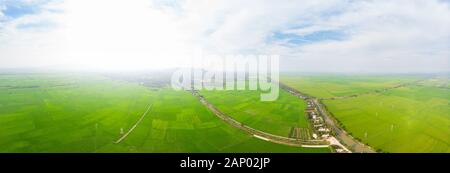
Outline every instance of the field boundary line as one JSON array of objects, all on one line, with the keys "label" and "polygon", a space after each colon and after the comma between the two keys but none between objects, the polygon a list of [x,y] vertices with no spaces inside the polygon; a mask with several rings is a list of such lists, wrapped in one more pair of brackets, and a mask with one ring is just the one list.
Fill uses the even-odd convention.
[{"label": "field boundary line", "polygon": [[116,141],[113,143],[118,144],[121,142],[130,134],[131,134],[132,131],[134,131],[134,129],[138,126],[148,113],[150,110],[152,106],[152,104],[150,104],[147,109],[146,111],[140,118],[132,127],[132,129],[131,127],[127,133],[126,133],[120,138]]},{"label": "field boundary line", "polygon": [[429,80],[427,79],[419,79],[421,80],[411,81],[413,82],[402,83],[389,87],[382,88],[360,93],[352,94],[353,95],[340,96],[321,98],[317,98],[320,100],[338,100],[354,98],[358,97],[365,96],[373,94],[387,92],[387,91],[396,89],[409,86],[416,85],[421,82],[424,81]]},{"label": "field boundary line", "polygon": [[330,146],[328,145],[302,145],[303,148],[327,148]]}]

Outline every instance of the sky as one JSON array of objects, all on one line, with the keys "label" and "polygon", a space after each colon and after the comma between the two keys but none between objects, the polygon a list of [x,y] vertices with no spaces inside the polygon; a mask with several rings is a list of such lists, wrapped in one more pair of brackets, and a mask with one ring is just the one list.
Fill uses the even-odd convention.
[{"label": "sky", "polygon": [[207,54],[230,55],[241,54],[245,55],[274,54],[280,55],[280,69],[288,71],[310,72],[405,73],[421,73],[450,72],[450,1],[446,0],[311,0],[248,0],[244,1],[240,0],[0,0],[0,68],[42,68],[49,67],[81,69],[122,70],[134,70],[172,68],[184,64],[198,49]]}]

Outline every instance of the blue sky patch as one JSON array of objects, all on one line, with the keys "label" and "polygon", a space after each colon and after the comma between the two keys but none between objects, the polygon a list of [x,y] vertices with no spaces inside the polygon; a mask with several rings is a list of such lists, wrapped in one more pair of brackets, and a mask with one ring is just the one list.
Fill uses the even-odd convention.
[{"label": "blue sky patch", "polygon": [[42,30],[49,29],[56,26],[56,25],[57,24],[46,21],[42,21],[40,22],[28,23],[20,24],[19,24],[15,27],[18,29],[24,30],[29,29],[33,29]]},{"label": "blue sky patch", "polygon": [[39,12],[39,10],[38,6],[30,5],[25,5],[16,3],[12,3],[8,4],[8,2],[5,6],[5,8],[3,11],[4,15],[8,17],[15,18],[23,16],[29,14],[33,14]]},{"label": "blue sky patch", "polygon": [[319,31],[312,33],[304,35],[300,35],[292,33],[274,32],[271,37],[269,37],[267,41],[270,42],[283,42],[288,44],[299,45],[311,44],[311,43],[330,40],[341,40],[345,39],[346,36],[344,32],[340,31],[328,30],[330,31]]},{"label": "blue sky patch", "polygon": [[0,0],[0,9],[4,15],[8,18],[12,19],[20,17],[26,15],[34,14],[38,13],[42,11],[42,7],[52,1],[60,1],[58,0],[35,0],[31,1],[27,0]]}]

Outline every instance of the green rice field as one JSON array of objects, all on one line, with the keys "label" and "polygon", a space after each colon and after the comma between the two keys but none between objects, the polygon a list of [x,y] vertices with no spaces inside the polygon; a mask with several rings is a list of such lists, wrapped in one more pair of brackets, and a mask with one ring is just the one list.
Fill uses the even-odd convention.
[{"label": "green rice field", "polygon": [[380,94],[376,94],[354,98],[341,100],[326,100],[324,102],[335,116],[353,136],[358,138],[362,141],[379,150],[389,152],[450,152],[450,93],[448,89],[444,89],[432,87],[423,87],[413,86],[393,90]]},{"label": "green rice field", "polygon": [[[0,152],[145,152],[331,152],[326,148],[305,148],[291,147],[275,144],[255,138],[225,123],[210,112],[194,97],[188,91],[175,91],[168,88],[150,89],[136,83],[127,82],[90,74],[82,75],[24,74],[15,75],[0,75]],[[147,109],[151,105],[150,111],[127,137],[119,144],[113,143],[135,125]],[[293,125],[304,125],[298,116],[287,128]]]},{"label": "green rice field", "polygon": [[[163,84],[154,84],[162,87],[148,87],[139,82],[131,82],[112,78],[97,74],[2,74],[0,78],[0,152],[145,152],[149,153],[202,152],[331,152],[329,148],[306,148],[292,147],[271,143],[254,137],[226,123],[217,117],[205,107],[189,91],[176,91]],[[380,152],[450,152],[450,97],[448,77],[400,76],[368,76],[284,75],[280,81],[309,95],[321,98],[339,97],[363,93],[370,93],[353,97],[322,101],[330,112],[346,131],[359,140]],[[301,129],[305,134],[310,134],[311,127],[304,112],[306,105],[304,101],[282,90],[277,100],[272,102],[260,102],[261,91],[209,91],[203,90],[199,93],[221,111],[248,126],[272,134],[288,137],[293,128]],[[382,92],[373,91],[419,80],[423,81]],[[131,129],[133,129],[123,140],[116,142]]]},{"label": "green rice field", "polygon": [[260,101],[260,95],[261,91],[253,91],[246,90],[242,91],[202,91],[201,94],[209,101],[221,110],[221,111],[239,121],[253,128],[270,133],[287,137],[291,128],[301,128],[306,131],[309,129],[309,124],[306,116],[304,112],[306,107],[305,102],[286,92],[281,90],[278,99],[272,102],[264,102]]},{"label": "green rice field", "polygon": [[328,98],[363,93],[379,89],[396,86],[396,85],[409,82],[412,82],[424,78],[420,76],[392,76],[348,75],[282,75],[281,78],[281,82],[287,85],[295,88],[309,95],[320,98]]},{"label": "green rice field", "polygon": [[372,147],[379,152],[450,152],[450,106],[449,77],[435,77],[410,85],[377,93],[370,91],[391,87],[402,83],[406,83],[426,78],[423,76],[388,76],[384,77],[374,76],[322,76],[285,76],[282,81],[288,85],[315,97],[324,98],[364,93],[371,93],[356,97],[321,101],[327,106],[328,110],[342,126],[345,129],[354,137]]}]

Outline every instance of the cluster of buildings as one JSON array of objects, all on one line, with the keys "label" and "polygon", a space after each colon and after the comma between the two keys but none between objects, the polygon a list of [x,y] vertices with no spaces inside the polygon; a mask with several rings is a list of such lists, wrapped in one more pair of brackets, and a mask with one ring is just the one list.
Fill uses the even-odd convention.
[{"label": "cluster of buildings", "polygon": [[298,92],[294,92],[291,88],[283,86],[283,87],[287,88],[287,91],[296,96],[302,99],[307,103],[307,107],[305,111],[307,115],[312,126],[312,130],[313,130],[312,136],[314,140],[324,140],[328,141],[335,152],[340,153],[347,153],[352,152],[349,150],[339,142],[336,138],[332,136],[332,133],[330,129],[326,124],[324,119],[320,114],[319,116],[319,111],[317,106],[311,98],[305,95]]},{"label": "cluster of buildings", "polygon": [[315,139],[326,139],[330,137],[331,130],[328,128],[324,121],[323,117],[318,115],[316,108],[311,100],[307,100],[307,106],[306,110],[305,110],[311,123],[313,127],[313,132],[312,137]]}]

